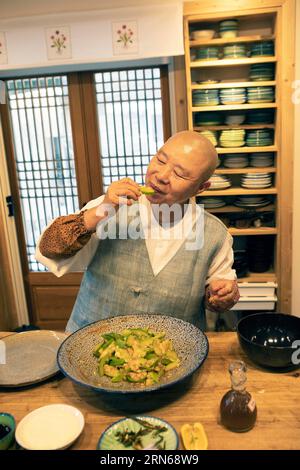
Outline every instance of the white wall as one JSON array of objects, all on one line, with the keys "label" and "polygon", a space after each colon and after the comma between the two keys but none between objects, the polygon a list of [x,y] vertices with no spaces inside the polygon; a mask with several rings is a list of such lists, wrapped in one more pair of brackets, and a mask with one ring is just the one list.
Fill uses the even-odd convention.
[{"label": "white wall", "polygon": [[[300,316],[300,131],[300,102],[295,105],[295,136],[294,159],[294,192],[293,215],[293,255],[292,257],[293,261],[292,300],[292,313],[295,315]],[[296,50],[295,65],[296,63],[295,79],[300,81],[300,0],[296,0]],[[298,94],[298,101],[300,101],[300,91]]]}]

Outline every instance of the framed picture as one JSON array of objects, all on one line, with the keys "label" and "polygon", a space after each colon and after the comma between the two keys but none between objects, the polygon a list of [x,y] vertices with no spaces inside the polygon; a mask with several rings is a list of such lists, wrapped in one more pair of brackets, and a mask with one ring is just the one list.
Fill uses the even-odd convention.
[{"label": "framed picture", "polygon": [[67,59],[72,57],[71,47],[71,43],[70,28],[67,26],[56,26],[58,27],[47,28],[45,31],[46,36],[47,54],[49,60],[60,59]]},{"label": "framed picture", "polygon": [[124,21],[122,22],[113,22],[112,25],[113,55],[133,54],[138,54],[138,28],[137,21]]},{"label": "framed picture", "polygon": [[8,62],[8,58],[7,51],[5,34],[4,32],[0,32],[0,64],[5,64]]}]

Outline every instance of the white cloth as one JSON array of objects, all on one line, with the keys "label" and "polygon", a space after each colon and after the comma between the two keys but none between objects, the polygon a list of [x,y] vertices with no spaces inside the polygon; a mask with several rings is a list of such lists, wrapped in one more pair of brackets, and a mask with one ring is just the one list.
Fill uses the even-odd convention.
[{"label": "white cloth", "polygon": [[[188,235],[188,231],[184,233],[185,237],[178,239],[174,236],[174,230],[180,230],[181,225],[193,227],[195,220],[195,201],[193,198],[182,219],[170,228],[161,227],[154,215],[149,202],[143,194],[138,201],[144,206],[145,210],[140,211],[143,228],[146,237],[145,240],[150,262],[155,276],[159,273],[178,251]],[[70,272],[85,271],[95,253],[100,240],[94,232],[88,243],[79,251],[74,256],[64,259],[54,260],[44,257],[39,250],[39,244],[44,232],[43,232],[38,241],[36,249],[36,259],[45,266],[54,274],[58,277]],[[233,263],[232,236],[227,232],[227,236],[222,247],[215,257],[209,269],[206,284],[210,283],[212,279],[223,279],[232,280],[236,279],[236,275],[235,270],[231,268]],[[104,196],[98,198],[89,202],[83,209],[89,209],[97,206],[102,203]],[[161,235],[158,239],[149,237],[150,226]],[[51,225],[52,221],[44,230],[44,231]]]}]

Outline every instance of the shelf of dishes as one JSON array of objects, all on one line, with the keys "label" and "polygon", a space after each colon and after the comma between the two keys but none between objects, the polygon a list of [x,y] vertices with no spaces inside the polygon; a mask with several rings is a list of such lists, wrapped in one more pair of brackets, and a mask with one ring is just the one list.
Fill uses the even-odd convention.
[{"label": "shelf of dishes", "polygon": [[229,196],[252,195],[258,195],[262,194],[267,195],[273,195],[278,193],[277,188],[273,187],[268,188],[264,189],[247,189],[239,187],[230,187],[230,188],[218,190],[208,190],[201,192],[200,192],[196,195],[207,196]]},{"label": "shelf of dishes", "polygon": [[215,67],[233,66],[240,65],[249,65],[253,64],[272,63],[277,63],[277,56],[272,56],[270,57],[249,57],[241,58],[225,59],[219,58],[221,59],[199,59],[191,61],[190,66],[191,68],[195,68],[202,67],[200,68]]},{"label": "shelf of dishes", "polygon": [[258,86],[256,85],[263,86],[276,86],[276,80],[267,80],[247,81],[243,81],[231,82],[233,81],[223,82],[225,81],[218,82],[215,80],[204,80],[206,81],[193,82],[191,88],[192,90],[205,89],[203,90],[210,89],[215,89],[238,88],[242,87],[244,88]]},{"label": "shelf of dishes", "polygon": [[243,43],[266,42],[273,41],[276,37],[273,35],[269,35],[265,36],[259,35],[250,35],[246,36],[242,36],[229,38],[222,38],[224,37],[218,38],[208,39],[207,37],[202,39],[190,39],[190,47],[201,46],[225,45],[228,44]]},{"label": "shelf of dishes", "polygon": [[220,125],[212,126],[208,125],[198,126],[194,126],[194,131],[201,131],[208,130],[212,131],[217,130],[215,131],[222,130],[226,130],[231,129],[229,130],[238,129],[243,129],[247,130],[254,129],[275,129],[275,124],[259,124],[261,125],[255,124],[248,124],[232,125],[228,124],[226,125]]},{"label": "shelf of dishes", "polygon": [[263,167],[259,168],[253,167],[233,168],[227,168],[219,167],[215,170],[214,174],[230,174],[259,173],[267,173],[265,172],[272,173],[276,173],[277,169],[274,167]]},{"label": "shelf of dishes", "polygon": [[234,104],[229,105],[225,105],[199,106],[193,106],[192,109],[193,112],[214,111],[222,111],[241,110],[256,109],[273,108],[277,108],[277,103],[273,102],[269,103],[261,103],[251,104],[247,103],[241,104],[232,105]]}]

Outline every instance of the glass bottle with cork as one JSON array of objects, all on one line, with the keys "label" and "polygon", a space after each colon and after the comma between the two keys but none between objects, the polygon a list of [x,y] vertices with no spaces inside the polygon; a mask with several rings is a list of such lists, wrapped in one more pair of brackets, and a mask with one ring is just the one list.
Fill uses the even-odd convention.
[{"label": "glass bottle with cork", "polygon": [[253,428],[257,417],[257,411],[256,404],[250,393],[246,391],[246,387],[245,385],[247,380],[246,371],[246,364],[242,361],[235,361],[230,364],[228,369],[230,374],[232,388],[222,398],[220,406],[221,422],[228,429],[235,432],[246,432]]}]

